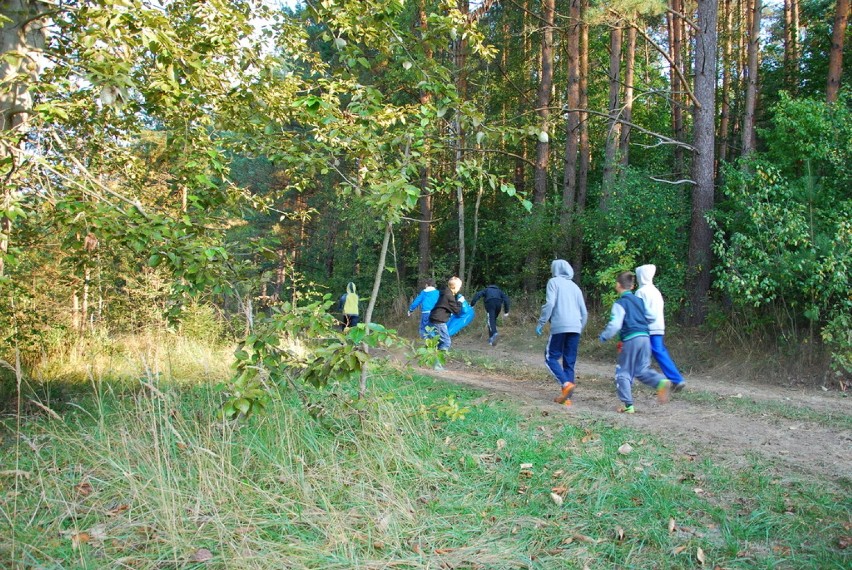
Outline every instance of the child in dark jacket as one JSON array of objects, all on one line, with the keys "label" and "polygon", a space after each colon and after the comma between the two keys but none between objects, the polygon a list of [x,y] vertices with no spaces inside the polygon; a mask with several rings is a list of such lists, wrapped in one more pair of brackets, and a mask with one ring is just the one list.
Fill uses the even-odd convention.
[{"label": "child in dark jacket", "polygon": [[471,306],[475,306],[479,299],[483,297],[485,307],[488,317],[488,324],[489,344],[495,346],[498,338],[497,325],[497,316],[502,306],[506,317],[508,316],[510,307],[510,301],[507,295],[496,285],[492,284],[477,292],[473,297],[471,301]]},{"label": "child in dark jacket", "polygon": [[632,395],[632,385],[634,377],[644,384],[655,389],[659,403],[667,403],[671,382],[650,367],[651,352],[649,334],[649,322],[654,322],[654,316],[649,313],[641,299],[632,294],[635,278],[632,272],[623,272],[617,276],[615,287],[619,297],[612,307],[610,321],[599,337],[601,342],[605,342],[617,334],[623,344],[617,362],[615,379],[617,394],[623,404],[617,411],[634,414],[634,403]]},{"label": "child in dark jacket", "polygon": [[429,320],[430,326],[434,327],[439,337],[438,350],[448,351],[451,345],[451,338],[447,327],[447,323],[451,314],[458,315],[461,313],[461,305],[455,297],[461,288],[462,282],[459,278],[454,276],[448,282],[447,288],[443,289],[436,304],[430,313]]}]

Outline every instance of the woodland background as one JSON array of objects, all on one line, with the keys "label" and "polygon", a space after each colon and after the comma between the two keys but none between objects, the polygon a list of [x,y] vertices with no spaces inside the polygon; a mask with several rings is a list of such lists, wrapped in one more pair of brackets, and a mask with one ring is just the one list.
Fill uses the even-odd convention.
[{"label": "woodland background", "polygon": [[[672,321],[699,328],[719,344],[727,342],[814,364],[843,387],[852,372],[852,303],[849,274],[852,252],[852,100],[849,90],[849,0],[669,0],[506,0],[309,0],[294,8],[247,0],[148,2],[133,0],[49,2],[4,0],[0,94],[0,174],[4,179],[0,223],[0,341],[4,360],[19,372],[83,338],[110,338],[153,328],[184,331],[212,341],[241,341],[236,360],[246,367],[301,371],[321,384],[331,372],[279,348],[268,332],[327,338],[333,325],[323,314],[351,280],[362,291],[367,322],[397,318],[426,277],[462,276],[469,296],[481,285],[497,283],[534,312],[553,257],[569,259],[592,306],[605,306],[615,272],[654,262]],[[362,352],[324,346],[343,361],[345,372],[361,371]],[[347,340],[361,347],[364,331]]]}]

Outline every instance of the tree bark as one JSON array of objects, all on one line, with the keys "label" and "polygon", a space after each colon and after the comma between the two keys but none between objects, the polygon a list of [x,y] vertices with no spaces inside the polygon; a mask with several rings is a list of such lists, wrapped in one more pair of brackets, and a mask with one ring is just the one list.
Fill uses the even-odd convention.
[{"label": "tree bark", "polygon": [[751,14],[748,40],[746,77],[747,83],[742,133],[741,154],[745,158],[755,150],[755,116],[757,92],[757,81],[759,57],[759,41],[762,4],[762,0],[750,0],[750,8]]},{"label": "tree bark", "polygon": [[829,57],[829,63],[826,94],[826,99],[829,104],[836,102],[838,98],[839,91],[842,72],[842,61],[844,40],[850,7],[849,0],[836,0],[836,7],[833,27],[831,47]]},{"label": "tree bark", "polygon": [[[581,111],[579,116],[580,124],[579,149],[579,165],[577,187],[577,197],[576,208],[578,217],[582,215],[585,211],[590,166],[591,160],[588,121],[590,115],[585,111]],[[580,9],[580,36],[579,105],[579,109],[588,109],[589,104],[588,95],[589,46],[588,27],[584,20],[588,0],[581,0]],[[582,225],[578,225],[573,250],[573,266],[575,273],[575,279],[579,284],[581,280],[583,260],[583,232]]]},{"label": "tree bark", "polygon": [[[466,100],[467,87],[466,60],[468,42],[463,35],[454,42],[454,57],[457,74],[456,87],[460,104]],[[465,209],[463,188],[459,185],[456,190],[458,227],[459,275],[464,275],[466,262],[465,223]],[[454,126],[456,140],[455,167],[459,168],[463,159],[463,150],[465,143],[465,135],[458,112],[455,113]],[[457,7],[466,17],[469,12],[469,0],[457,0]]]},{"label": "tree bark", "polygon": [[611,193],[613,188],[617,147],[619,139],[619,120],[620,67],[622,46],[622,28],[616,24],[610,31],[609,95],[606,145],[602,179],[602,185],[600,201],[600,208],[603,212],[608,210]]},{"label": "tree bark", "polygon": [[695,58],[695,83],[694,92],[699,104],[694,107],[694,142],[695,152],[693,160],[692,175],[695,182],[692,195],[692,208],[688,263],[688,275],[691,282],[689,287],[691,304],[688,319],[691,324],[701,324],[706,319],[710,277],[712,233],[705,216],[713,206],[714,196],[714,133],[717,31],[718,0],[698,0],[697,24]]},{"label": "tree bark", "polygon": [[[419,200],[420,212],[420,219],[418,223],[419,234],[418,239],[418,277],[421,283],[429,276],[431,253],[432,198],[429,186],[431,171],[428,163],[420,169],[420,196]],[[425,0],[420,0],[418,8],[418,25],[421,42],[424,46],[424,57],[427,67],[434,56],[430,45],[422,41],[428,26]],[[431,91],[421,90],[419,96],[421,105],[428,106],[431,102]]]},{"label": "tree bark", "polygon": [[625,67],[624,100],[622,118],[624,122],[621,126],[621,130],[619,144],[619,156],[621,164],[623,167],[622,174],[626,173],[626,168],[629,163],[630,125],[632,118],[632,113],[634,86],[635,64],[636,40],[637,32],[635,27],[630,26],[627,31],[627,50],[625,56]]},{"label": "tree bark", "polygon": [[[370,334],[370,325],[372,321],[372,314],[375,307],[382,279],[383,273],[385,269],[386,259],[392,228],[392,224],[388,221],[385,231],[372,290],[368,306],[365,312],[364,322],[366,327],[366,335]],[[368,366],[366,362],[362,365],[359,383],[359,396],[362,397],[366,394],[367,386]],[[362,347],[365,353],[369,353],[369,346],[363,342]]]},{"label": "tree bark", "polygon": [[[39,76],[41,71],[41,59],[37,53],[45,46],[45,23],[39,16],[48,5],[41,2],[29,0],[1,0],[0,13],[7,18],[0,27],[0,56],[15,52],[17,57],[7,59],[0,57],[0,131],[18,131],[16,144],[21,144],[25,136],[25,129],[33,101],[27,85]],[[10,160],[12,165],[3,181],[3,210],[7,210],[11,206],[13,185],[12,180],[17,159],[12,149],[3,145],[0,149],[0,161]],[[5,274],[5,257],[8,252],[12,221],[6,216],[0,216],[0,278]]]},{"label": "tree bark", "polygon": [[570,222],[575,206],[577,187],[577,166],[579,139],[580,91],[579,83],[580,63],[579,58],[580,30],[580,0],[571,0],[569,8],[569,15],[570,25],[567,37],[567,87],[566,104],[569,109],[566,124],[566,142],[564,164],[562,207],[561,221],[564,226]]},{"label": "tree bark", "polygon": [[723,37],[724,45],[722,59],[723,70],[722,75],[720,122],[718,139],[719,143],[717,158],[719,162],[727,161],[730,130],[730,118],[731,108],[730,104],[732,52],[733,26],[733,13],[731,9],[731,0],[724,0],[724,10],[725,20]]},{"label": "tree bark", "polygon": [[[673,138],[678,141],[684,141],[684,130],[683,107],[685,87],[677,70],[683,71],[685,67],[683,61],[683,16],[684,4],[683,0],[671,0],[670,7],[671,11],[667,15],[669,40],[670,58],[673,64],[670,70],[670,75],[672,110],[672,120]],[[684,162],[683,149],[676,145],[674,152],[674,163],[675,176],[679,178],[682,174],[684,169]]]},{"label": "tree bark", "polygon": [[[536,222],[541,223],[541,212],[547,196],[547,174],[550,148],[549,139],[549,128],[550,106],[553,83],[553,30],[555,10],[555,0],[542,0],[541,35],[541,71],[536,100],[536,111],[539,121],[539,133],[536,146],[536,160],[534,174],[534,181],[533,202],[537,215]],[[532,292],[537,286],[538,269],[540,254],[538,247],[532,247],[527,257],[524,284],[526,292]]]}]

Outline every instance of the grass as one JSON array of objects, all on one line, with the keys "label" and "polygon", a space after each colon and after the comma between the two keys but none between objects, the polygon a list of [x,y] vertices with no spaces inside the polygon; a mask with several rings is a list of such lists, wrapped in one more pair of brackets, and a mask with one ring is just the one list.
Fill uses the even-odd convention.
[{"label": "grass", "polygon": [[[311,394],[307,408],[290,392],[281,392],[268,413],[238,424],[223,422],[216,413],[223,396],[207,380],[210,366],[184,363],[182,367],[162,367],[163,373],[114,383],[106,377],[67,388],[60,418],[50,417],[37,407],[26,417],[7,416],[3,422],[0,512],[10,527],[0,542],[0,560],[19,568],[615,568],[696,568],[736,568],[849,568],[852,556],[838,545],[850,536],[850,489],[814,481],[792,479],[751,457],[745,470],[680,455],[661,441],[601,421],[535,414],[475,391],[438,383],[428,378],[381,371],[372,380],[371,397],[357,401],[349,385]],[[445,411],[451,397],[469,411],[454,422]],[[626,442],[633,451],[618,453]],[[177,379],[169,370],[183,370]]]}]

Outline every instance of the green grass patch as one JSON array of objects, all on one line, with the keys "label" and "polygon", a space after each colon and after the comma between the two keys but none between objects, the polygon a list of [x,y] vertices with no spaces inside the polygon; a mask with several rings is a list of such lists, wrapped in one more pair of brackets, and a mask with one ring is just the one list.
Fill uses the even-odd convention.
[{"label": "green grass patch", "polygon": [[[78,391],[59,419],[26,416],[19,431],[15,416],[4,419],[0,511],[11,528],[0,541],[0,558],[17,567],[248,568],[696,568],[702,556],[707,568],[848,568],[852,559],[838,544],[850,535],[850,489],[782,478],[754,457],[746,470],[682,457],[664,443],[606,422],[528,412],[475,391],[390,372],[373,378],[371,397],[358,402],[347,385],[310,394],[307,407],[290,392],[282,392],[267,414],[241,423],[225,423],[216,415],[223,396],[208,384],[179,385],[161,381],[146,387]],[[626,443],[633,449],[625,455],[618,451]]]}]

